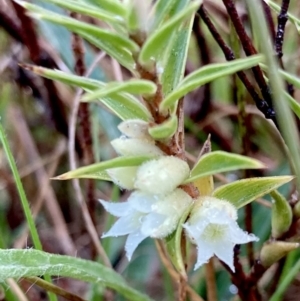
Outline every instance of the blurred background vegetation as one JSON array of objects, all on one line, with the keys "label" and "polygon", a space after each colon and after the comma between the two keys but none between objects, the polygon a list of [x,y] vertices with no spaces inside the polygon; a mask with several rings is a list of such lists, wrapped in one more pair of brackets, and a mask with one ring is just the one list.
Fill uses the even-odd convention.
[{"label": "blurred background vegetation", "polygon": [[[71,181],[50,181],[51,177],[65,172],[70,169],[67,151],[68,125],[76,91],[68,86],[39,77],[23,69],[18,63],[26,63],[78,73],[74,36],[64,28],[46,22],[32,21],[18,4],[9,0],[0,0],[0,116],[12,149],[36,222],[44,250],[48,252],[73,255],[96,260],[96,251],[84,224],[81,209],[76,200],[76,194]],[[268,166],[268,170],[229,173],[224,176],[216,175],[216,183],[225,183],[242,177],[291,174],[281,139],[272,121],[266,119],[256,107],[252,99],[235,75],[212,82],[191,93],[185,99],[186,127],[186,149],[192,163],[207,138],[211,134],[212,149],[244,154],[259,159]],[[107,238],[102,242],[115,269],[123,275],[131,285],[159,300],[174,300],[173,284],[170,277],[159,260],[153,240],[148,239],[139,247],[130,263],[125,259],[122,238],[114,239]],[[108,141],[119,136],[117,126],[120,120],[98,104],[81,105],[76,138],[76,149],[79,165],[84,165],[115,157],[115,154]],[[28,233],[19,197],[4,152],[0,148],[0,248],[18,248],[31,247],[32,243],[28,238]],[[198,14],[195,20],[186,69],[186,75],[203,65],[225,61],[223,53]],[[112,224],[113,219],[105,214],[98,202],[99,198],[107,200],[125,199],[129,194],[108,183],[85,180],[80,183],[89,211],[98,231],[99,235]],[[234,49],[236,57],[245,56],[223,3],[216,0],[209,0],[204,2],[211,18],[224,41]],[[286,25],[283,49],[283,66],[290,73],[300,76],[299,37],[296,26],[288,21]],[[256,246],[256,251],[270,235],[270,201],[262,198],[251,207],[253,231],[260,239]],[[105,81],[129,78],[129,74],[112,59],[105,56],[93,71],[90,77]],[[55,283],[70,291],[87,296],[87,300],[102,300],[102,290],[98,286],[92,287],[74,280],[58,278]],[[233,300],[236,293],[227,273],[217,264],[217,283],[220,300]],[[47,300],[45,291],[22,280],[19,284],[26,293],[28,300]],[[199,294],[205,297],[205,284],[203,270],[194,273],[190,270],[190,283]],[[85,42],[83,67],[88,68],[102,51]],[[236,6],[241,19],[251,37],[251,28],[244,2],[236,0]],[[286,293],[285,300],[297,300],[290,297],[300,290],[298,278]],[[1,300],[19,300],[9,288],[5,288],[0,296]],[[298,1],[291,1],[289,9],[295,16],[300,16],[300,7]],[[286,184],[281,191],[289,200],[298,199]],[[39,5],[63,13],[68,13],[53,5],[39,2]],[[277,14],[272,10],[273,29],[276,33]],[[92,138],[92,154],[87,150],[86,141]],[[86,22],[102,24],[92,18],[82,17]],[[299,91],[294,89],[294,98],[299,101],[300,97]],[[263,279],[267,284],[268,277],[274,277],[271,270]],[[246,104],[243,110],[238,104],[241,98]],[[242,121],[245,126],[241,127],[241,112],[245,112]],[[244,221],[244,213],[241,209],[240,220]],[[88,119],[88,133],[84,130]],[[251,81],[255,85],[250,73],[247,72]],[[92,3],[98,0],[86,0]],[[252,39],[255,46],[255,35]]]}]

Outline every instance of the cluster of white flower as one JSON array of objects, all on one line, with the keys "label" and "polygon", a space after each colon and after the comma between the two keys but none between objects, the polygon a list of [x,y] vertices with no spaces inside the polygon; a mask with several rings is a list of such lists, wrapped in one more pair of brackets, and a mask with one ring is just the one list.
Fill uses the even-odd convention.
[{"label": "cluster of white flower", "polygon": [[109,231],[103,237],[128,235],[125,246],[126,253],[129,260],[140,242],[149,237],[161,239],[171,234],[179,225],[179,221],[183,214],[191,207],[189,218],[183,226],[188,236],[198,249],[198,257],[195,269],[208,261],[215,254],[234,271],[233,260],[233,249],[234,245],[256,240],[256,237],[241,230],[236,223],[237,211],[235,207],[228,202],[209,197],[201,197],[194,200],[183,190],[178,187],[189,177],[190,171],[188,164],[184,161],[172,156],[167,156],[156,146],[154,141],[148,133],[148,123],[138,120],[128,120],[120,124],[119,129],[124,135],[112,141],[112,145],[118,154],[122,156],[153,155],[157,158],[150,160],[139,166],[133,167],[122,167],[110,169],[107,172],[116,184],[125,189],[134,190],[125,203],[111,203],[100,199],[101,203],[108,212],[119,218]]}]

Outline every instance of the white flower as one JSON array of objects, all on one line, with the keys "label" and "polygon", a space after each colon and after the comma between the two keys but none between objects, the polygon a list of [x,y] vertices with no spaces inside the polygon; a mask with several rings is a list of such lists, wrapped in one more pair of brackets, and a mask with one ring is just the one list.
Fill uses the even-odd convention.
[{"label": "white flower", "polygon": [[180,218],[192,201],[191,197],[181,189],[176,189],[170,194],[163,196],[148,194],[140,191],[136,191],[132,193],[127,202],[123,203],[111,203],[101,200],[100,201],[106,210],[113,215],[119,217],[119,218],[107,233],[102,236],[104,239],[104,237],[128,235],[125,246],[126,253],[129,260],[130,260],[133,253],[141,241],[143,241],[146,237],[161,238],[165,237],[173,232],[177,227]]},{"label": "white flower", "polygon": [[203,197],[195,201],[200,205],[195,205],[187,222],[183,226],[192,242],[197,245],[198,253],[195,270],[208,261],[214,254],[234,271],[233,257],[234,257],[233,249],[236,244],[242,244],[258,240],[258,238],[252,234],[249,234],[240,229],[236,221],[237,217],[237,211],[235,207],[227,201],[221,200],[211,197]]},{"label": "white flower", "polygon": [[136,189],[146,192],[156,194],[164,194],[168,193],[172,191],[178,186],[186,179],[188,178],[190,171],[188,164],[184,161],[176,157],[168,156],[163,156],[156,160],[152,160],[148,161],[140,166],[137,172],[135,183],[134,185]]}]

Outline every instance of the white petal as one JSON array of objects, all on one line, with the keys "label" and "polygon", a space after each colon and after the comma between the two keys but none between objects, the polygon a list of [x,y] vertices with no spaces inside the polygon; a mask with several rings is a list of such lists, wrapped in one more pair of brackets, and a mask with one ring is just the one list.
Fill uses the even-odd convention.
[{"label": "white petal", "polygon": [[159,198],[157,196],[147,193],[140,191],[134,191],[130,196],[128,199],[128,203],[129,203],[131,207],[140,212],[147,213],[151,212],[153,204],[154,204],[159,201]]},{"label": "white petal", "polygon": [[202,219],[204,220],[200,220],[197,224],[192,224],[188,222],[186,222],[183,226],[185,229],[187,234],[193,243],[196,244],[198,239],[200,239],[201,236],[206,227],[209,223],[207,219]]},{"label": "white petal", "polygon": [[130,166],[126,167],[123,167],[108,169],[107,172],[115,184],[125,189],[132,190],[134,187],[134,183],[138,166]]},{"label": "white petal", "polygon": [[184,161],[176,157],[169,156],[165,156],[160,158],[156,160],[151,160],[141,165],[138,170],[134,187],[142,191],[154,194],[166,194],[171,192],[178,186],[188,177],[189,173],[189,168],[188,164]]},{"label": "white petal", "polygon": [[242,244],[247,243],[253,241],[257,241],[260,239],[253,234],[250,234],[244,231],[240,228],[236,222],[229,224],[229,232],[230,230],[229,237],[230,241],[231,241],[235,244]]},{"label": "white petal", "polygon": [[111,144],[117,153],[120,155],[128,156],[147,155],[161,156],[165,153],[159,149],[154,143],[154,141],[150,141],[145,139],[120,137],[122,138],[118,138],[111,141]]},{"label": "white petal", "polygon": [[233,251],[234,245],[232,242],[228,241],[217,241],[219,242],[214,242],[213,246],[213,250],[216,256],[230,267],[233,272],[235,272],[234,264],[233,263],[234,257],[234,253]]},{"label": "white petal", "polygon": [[147,236],[158,238],[162,238],[173,231],[168,231],[168,227],[167,229],[165,228],[169,226],[167,225],[164,226],[166,227],[162,227],[166,221],[167,217],[163,215],[156,213],[151,213],[149,214],[148,214],[143,218],[142,223],[141,232]]},{"label": "white petal", "polygon": [[129,261],[131,258],[133,253],[137,247],[137,246],[148,236],[143,234],[139,231],[136,231],[136,232],[129,234],[129,235],[126,241],[125,247],[126,255]]},{"label": "white petal", "polygon": [[208,262],[209,259],[214,255],[213,250],[209,247],[211,246],[204,244],[206,243],[199,243],[198,247],[197,248],[197,261],[194,267],[194,270],[198,269],[199,267]]},{"label": "white petal", "polygon": [[136,212],[129,214],[118,219],[108,232],[103,235],[102,238],[108,237],[111,236],[115,236],[115,237],[129,234],[135,232],[140,228],[141,224],[140,219],[141,221],[142,215],[139,213]]},{"label": "white petal", "polygon": [[148,131],[149,125],[147,122],[137,119],[132,119],[130,120],[126,120],[120,123],[118,127],[119,130],[128,137],[133,138],[140,138],[149,140],[153,140],[149,134]]},{"label": "white petal", "polygon": [[125,202],[119,203],[108,202],[103,200],[99,200],[101,204],[102,204],[106,211],[115,216],[120,217],[125,216],[131,212],[132,210],[129,204],[130,203]]}]

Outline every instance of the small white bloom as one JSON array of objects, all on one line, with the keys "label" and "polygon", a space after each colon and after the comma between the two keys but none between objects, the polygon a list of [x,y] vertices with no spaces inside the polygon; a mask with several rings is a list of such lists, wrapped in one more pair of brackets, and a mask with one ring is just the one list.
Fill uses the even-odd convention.
[{"label": "small white bloom", "polygon": [[188,178],[190,171],[188,164],[184,161],[176,157],[169,156],[165,156],[156,160],[152,160],[148,161],[140,166],[137,172],[136,180],[134,185],[136,189],[150,193],[155,194],[164,194],[168,193],[172,191],[181,184],[184,180]]},{"label": "small white bloom", "polygon": [[231,203],[211,197],[203,197],[197,200],[199,205],[194,207],[188,220],[183,226],[192,242],[197,245],[198,253],[195,270],[208,261],[214,254],[234,271],[233,257],[234,257],[233,249],[236,244],[242,244],[258,240],[258,238],[252,234],[249,234],[240,229],[236,221],[237,217],[237,210]]},{"label": "small white bloom", "polygon": [[113,215],[119,217],[119,218],[107,233],[102,236],[103,237],[128,235],[125,246],[126,253],[129,261],[134,251],[141,241],[143,241],[146,237],[161,238],[165,237],[173,232],[177,227],[180,218],[192,201],[191,197],[181,189],[177,189],[166,196],[159,196],[145,193],[140,191],[136,191],[132,193],[127,202],[123,203],[111,203],[101,200],[100,201],[106,210]]},{"label": "small white bloom", "polygon": [[115,139],[111,141],[111,144],[115,150],[119,155],[128,156],[146,155],[161,156],[165,155],[163,151],[161,149],[156,146],[154,140],[152,141],[144,139],[134,138],[127,138],[126,136],[122,136],[119,138]]}]

